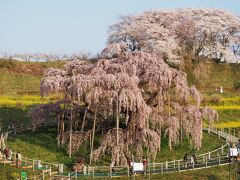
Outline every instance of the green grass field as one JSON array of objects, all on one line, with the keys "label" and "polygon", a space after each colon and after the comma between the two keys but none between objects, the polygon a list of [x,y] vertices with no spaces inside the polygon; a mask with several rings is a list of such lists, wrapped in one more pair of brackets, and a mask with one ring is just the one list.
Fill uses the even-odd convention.
[{"label": "green grass field", "polygon": [[[34,132],[30,132],[9,137],[8,142],[10,146],[13,150],[19,150],[24,156],[28,156],[30,158],[36,159],[40,159],[44,161],[58,163],[63,163],[70,167],[71,165],[78,156],[84,157],[87,164],[89,160],[89,143],[85,143],[75,155],[71,158],[68,158],[65,147],[58,147],[57,144],[57,138],[56,140],[57,132],[56,127],[44,127]],[[203,135],[203,142],[202,147],[198,152],[194,149],[190,148],[190,143],[186,140],[181,144],[174,146],[171,152],[168,149],[167,143],[167,138],[162,138],[162,145],[161,150],[158,154],[156,162],[161,162],[173,160],[174,158],[179,159],[183,158],[184,154],[187,153],[190,155],[195,152],[198,154],[204,153],[220,147],[225,144],[225,140],[218,138],[214,135],[205,133]],[[109,157],[104,157],[106,158],[100,160],[95,164],[100,165],[109,165]],[[99,144],[100,139],[100,135],[97,136],[95,144]]]},{"label": "green grass field", "polygon": [[20,177],[22,172],[26,172],[28,178],[32,178],[33,180],[34,176],[38,177],[42,174],[41,173],[40,171],[33,171],[30,169],[19,169],[15,167],[11,167],[7,165],[6,166],[0,165],[0,179],[3,180],[15,180]]}]

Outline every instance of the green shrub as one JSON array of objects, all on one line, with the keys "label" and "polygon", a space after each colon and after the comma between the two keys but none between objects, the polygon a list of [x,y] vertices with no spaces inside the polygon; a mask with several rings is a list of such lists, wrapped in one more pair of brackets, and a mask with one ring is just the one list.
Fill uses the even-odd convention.
[{"label": "green shrub", "polygon": [[240,80],[234,83],[234,88],[240,90]]}]

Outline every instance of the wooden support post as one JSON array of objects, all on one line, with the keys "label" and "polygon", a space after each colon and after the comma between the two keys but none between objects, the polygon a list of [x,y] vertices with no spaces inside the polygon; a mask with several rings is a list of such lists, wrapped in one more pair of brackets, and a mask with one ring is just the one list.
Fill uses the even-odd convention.
[{"label": "wooden support post", "polygon": [[129,166],[127,166],[127,175],[128,177],[130,173],[129,170]]},{"label": "wooden support post", "polygon": [[72,134],[73,120],[73,111],[72,104],[70,108],[71,108],[70,112],[71,110],[70,115],[70,126],[69,141],[69,157],[73,156],[72,155]]},{"label": "wooden support post", "polygon": [[168,168],[168,161],[165,162],[166,168],[167,170]]},{"label": "wooden support post", "polygon": [[89,145],[91,149],[92,136],[91,132],[89,136],[89,143],[90,141]]},{"label": "wooden support post", "polygon": [[223,156],[224,152],[224,147],[222,145],[221,149],[221,153]]},{"label": "wooden support post", "polygon": [[86,116],[88,108],[88,106],[85,110],[82,124],[81,128],[81,132],[83,132],[85,124]]},{"label": "wooden support post", "polygon": [[35,168],[34,166],[35,164],[35,160],[33,160],[32,168],[33,172]]},{"label": "wooden support post", "polygon": [[42,180],[43,180],[45,179],[45,175],[43,170],[42,172]]},{"label": "wooden support post", "polygon": [[94,165],[92,168],[92,176],[94,179]]},{"label": "wooden support post", "polygon": [[208,155],[208,159],[211,159],[211,154],[209,150]]},{"label": "wooden support post", "polygon": [[192,168],[193,169],[194,169],[195,163],[193,159]]},{"label": "wooden support post", "polygon": [[[117,102],[116,106],[117,110],[116,111],[116,127],[117,133],[116,137],[117,135],[116,140],[116,144],[118,147],[119,143],[119,112],[120,114],[119,109],[119,101],[118,103],[119,99],[117,94],[117,100],[116,104]],[[117,153],[117,159],[116,160],[118,166],[119,164],[119,150]]]},{"label": "wooden support post", "polygon": [[92,155],[94,143],[95,130],[96,126],[97,111],[97,104],[95,108],[94,119],[93,126],[92,139],[90,140],[92,140],[91,144],[90,159],[90,165],[92,160]]},{"label": "wooden support post", "polygon": [[58,137],[57,135],[58,146],[59,148],[60,142],[60,119],[58,115]]},{"label": "wooden support post", "polygon": [[161,174],[163,174],[163,164],[161,162]]}]

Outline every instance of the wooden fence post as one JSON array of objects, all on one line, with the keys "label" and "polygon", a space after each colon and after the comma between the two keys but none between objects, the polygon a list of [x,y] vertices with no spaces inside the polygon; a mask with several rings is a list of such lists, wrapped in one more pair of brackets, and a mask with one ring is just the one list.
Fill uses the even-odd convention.
[{"label": "wooden fence post", "polygon": [[175,159],[174,160],[173,164],[174,168],[174,172],[176,167]]},{"label": "wooden fence post", "polygon": [[14,135],[18,134],[17,133],[16,128],[15,126],[13,127]]},{"label": "wooden fence post", "polygon": [[163,164],[161,162],[161,174],[163,174]]},{"label": "wooden fence post", "polygon": [[144,175],[148,174],[147,173],[146,165],[144,165]]},{"label": "wooden fence post", "polygon": [[77,168],[76,167],[75,174],[75,178],[77,178],[78,174]]},{"label": "wooden fence post", "polygon": [[34,168],[35,162],[35,160],[33,160],[32,167],[33,172],[35,168],[35,166]]},{"label": "wooden fence post", "polygon": [[221,153],[223,156],[224,151],[224,147],[222,145],[221,149]]},{"label": "wooden fence post", "polygon": [[111,179],[112,177],[112,165],[111,163],[109,170],[111,171],[109,173]]},{"label": "wooden fence post", "polygon": [[218,154],[218,158],[219,166],[221,163],[221,157],[219,153]]},{"label": "wooden fence post", "polygon": [[205,164],[206,168],[208,165],[207,160],[208,162],[208,157],[206,155],[205,157]]},{"label": "wooden fence post", "polygon": [[150,180],[151,173],[150,168],[148,168],[149,178]]},{"label": "wooden fence post", "polygon": [[129,173],[130,169],[129,171],[129,166],[127,166],[127,176],[129,176],[130,172]]},{"label": "wooden fence post", "polygon": [[94,179],[94,165],[92,168],[92,176]]},{"label": "wooden fence post", "polygon": [[180,172],[180,160],[178,160],[178,172]]},{"label": "wooden fence post", "polygon": [[153,171],[155,174],[155,161],[153,164]]},{"label": "wooden fence post", "polygon": [[208,155],[208,159],[211,159],[211,154],[209,150]]},{"label": "wooden fence post", "polygon": [[89,164],[87,167],[87,176],[89,176]]},{"label": "wooden fence post", "polygon": [[49,168],[49,177],[51,177],[52,173],[51,166]]},{"label": "wooden fence post", "polygon": [[166,161],[165,164],[166,169],[168,169],[168,161]]}]

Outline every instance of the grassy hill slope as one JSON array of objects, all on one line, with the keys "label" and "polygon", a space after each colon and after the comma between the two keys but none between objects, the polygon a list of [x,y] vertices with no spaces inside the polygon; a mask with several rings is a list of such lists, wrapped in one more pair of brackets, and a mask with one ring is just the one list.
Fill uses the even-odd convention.
[{"label": "grassy hill slope", "polygon": [[[16,61],[0,60],[0,126],[8,124],[12,122],[21,122],[27,120],[26,111],[36,104],[52,102],[52,98],[43,99],[39,97],[40,81],[45,69],[51,67],[63,67],[65,62],[60,61],[56,62],[43,62],[39,63],[35,62],[20,62]],[[206,62],[203,63],[193,64],[193,68],[187,71],[189,83],[196,85],[205,96],[204,105],[217,106],[216,108],[220,113],[220,122],[228,122],[229,119],[239,124],[240,116],[239,98],[233,96],[238,96],[240,91],[233,88],[236,83],[240,80],[240,65],[234,65],[222,63]],[[9,143],[13,149],[20,149],[23,154],[31,154],[31,157],[38,158],[48,161],[61,161],[69,165],[73,162],[73,159],[67,159],[65,148],[56,148],[56,129],[49,128],[32,133],[23,134],[13,138],[9,137]],[[182,158],[183,154],[186,152],[192,153],[192,149],[189,149],[188,142],[186,142],[184,147],[180,145],[175,147],[173,151],[170,154],[167,148],[167,141],[163,139],[163,145],[162,150],[158,157],[159,161],[170,159],[174,157]],[[224,142],[220,139],[204,134],[203,147],[202,152],[218,147]],[[219,177],[214,170],[204,170],[208,175],[203,175],[202,172],[187,172],[181,174],[182,179],[188,178],[191,179],[199,176],[206,179],[208,179],[211,175],[213,179]],[[75,159],[78,155],[82,156],[87,154],[89,147],[85,146],[79,153],[74,156]],[[222,86],[227,90],[226,93],[220,95],[214,88]],[[223,170],[224,174],[224,178],[227,177],[227,167],[217,169]],[[163,179],[167,177],[164,175],[162,176],[156,176],[156,179]],[[2,173],[0,169],[0,175],[8,171],[8,170],[2,168]],[[176,175],[170,175],[171,179],[173,179],[180,174]],[[32,152],[39,151],[36,155]],[[16,171],[11,169],[11,173]]]},{"label": "grassy hill slope", "polygon": [[11,95],[32,94],[37,94],[39,93],[40,85],[40,81],[43,75],[43,73],[46,68],[53,67],[57,68],[63,66],[65,62],[61,61],[49,62],[23,62],[11,60],[0,60],[0,94],[3,95]]},{"label": "grassy hill slope", "polygon": [[[23,62],[11,60],[0,60],[0,94],[8,94],[35,93],[39,92],[40,78],[41,80],[44,70],[47,68],[53,67],[54,68],[61,68],[65,63],[64,61],[42,62]],[[217,63],[213,61],[207,60],[203,60],[199,62],[192,63],[186,67],[186,71],[188,80],[190,84],[194,84],[203,92],[214,92],[216,88],[219,88],[219,86],[223,86],[224,89],[233,93],[239,93],[240,90],[236,91],[235,87],[240,81],[240,64],[229,64],[221,62]]]}]

